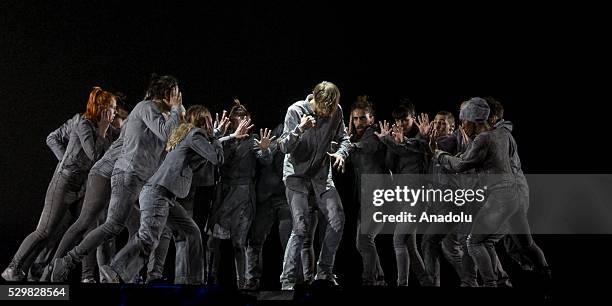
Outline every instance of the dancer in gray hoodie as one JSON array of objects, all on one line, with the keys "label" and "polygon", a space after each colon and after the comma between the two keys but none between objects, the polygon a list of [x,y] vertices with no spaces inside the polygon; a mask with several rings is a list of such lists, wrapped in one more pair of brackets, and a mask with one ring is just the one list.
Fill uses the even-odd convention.
[{"label": "dancer in gray hoodie", "polygon": [[[335,255],[342,236],[345,218],[341,200],[332,180],[331,165],[343,169],[350,143],[343,120],[342,110],[339,105],[340,93],[336,85],[330,82],[320,82],[305,100],[297,102],[290,106],[286,114],[283,134],[278,142],[281,151],[286,154],[284,165],[283,178],[285,182],[287,199],[292,213],[293,226],[284,257],[283,271],[281,275],[282,288],[286,290],[293,289],[298,279],[298,263],[304,240],[311,227],[309,215],[309,196],[313,197],[315,202],[325,218],[327,225],[317,266],[317,272],[315,279],[327,280],[336,283],[333,271]],[[334,153],[330,153],[332,140],[339,144],[339,149]]]}]

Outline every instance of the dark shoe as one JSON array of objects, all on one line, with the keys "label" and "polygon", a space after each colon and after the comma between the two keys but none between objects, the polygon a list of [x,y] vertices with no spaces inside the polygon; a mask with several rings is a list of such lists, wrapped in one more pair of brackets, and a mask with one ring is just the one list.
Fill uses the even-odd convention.
[{"label": "dark shoe", "polygon": [[63,256],[65,257],[55,259],[53,263],[53,270],[51,276],[51,282],[64,282],[68,281],[69,276],[71,272],[75,267],[76,265],[70,255]]},{"label": "dark shoe", "polygon": [[245,286],[244,289],[247,290],[255,291],[260,289],[260,281],[257,279],[253,279],[247,281]]},{"label": "dark shoe", "polygon": [[29,268],[27,280],[32,282],[36,282],[40,281],[40,279],[44,271],[45,267],[43,264],[35,263]]},{"label": "dark shoe", "polygon": [[19,282],[27,280],[25,274],[21,269],[12,267],[8,267],[2,272],[1,276],[7,281],[12,282]]},{"label": "dark shoe", "polygon": [[118,273],[112,269],[113,268],[107,265],[99,266],[99,271],[101,276],[102,274],[106,280],[110,283],[121,283],[121,280]]},{"label": "dark shoe", "polygon": [[53,264],[51,263],[45,267],[41,276],[39,280],[41,282],[51,282],[51,277],[53,269]]}]

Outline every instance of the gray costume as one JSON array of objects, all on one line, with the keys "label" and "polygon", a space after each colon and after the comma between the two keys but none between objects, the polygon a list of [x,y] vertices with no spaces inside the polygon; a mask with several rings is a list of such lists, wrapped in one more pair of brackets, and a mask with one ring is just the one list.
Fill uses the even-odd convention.
[{"label": "gray costume", "polygon": [[70,135],[70,139],[61,162],[57,167],[46,194],[44,207],[36,230],[26,237],[13,259],[9,267],[20,269],[26,258],[33,256],[44,246],[51,234],[55,232],[70,206],[76,204],[80,197],[80,191],[91,166],[99,159],[110,144],[110,133],[106,133],[104,138],[99,135],[97,124],[83,117],[76,125]]},{"label": "gray costume", "polygon": [[231,239],[234,251],[238,289],[246,286],[246,243],[250,225],[255,215],[255,174],[257,161],[266,164],[272,163],[273,156],[270,148],[261,150],[254,136],[243,139],[231,139],[223,142],[224,162],[220,169],[221,179],[216,188],[216,196],[206,228],[210,236],[208,243],[208,254],[209,276],[208,283],[216,283],[218,279],[218,270],[220,262],[220,239]]},{"label": "gray costume", "polygon": [[[353,197],[357,202],[359,207],[361,207],[361,195],[360,191],[362,187],[361,183],[363,174],[383,174],[387,172],[385,163],[386,147],[375,134],[377,130],[377,125],[370,125],[364,132],[360,139],[355,135],[350,147],[350,157],[348,161],[353,165],[355,177],[353,192]],[[384,283],[384,273],[381,265],[376,247],[375,238],[382,228],[380,223],[377,228],[372,229],[366,233],[362,233],[361,224],[361,210],[360,208],[357,223],[356,246],[362,258],[363,267],[362,276],[362,285],[376,285]]]},{"label": "gray costume", "polygon": [[[495,176],[488,176],[483,183],[488,186],[486,202],[476,216],[467,243],[468,251],[475,262],[482,277],[485,286],[497,286],[497,277],[495,273],[494,266],[498,260],[491,247],[499,237],[498,233],[507,222],[511,232],[520,233],[529,233],[529,227],[527,220],[527,204],[519,200],[520,190],[518,180],[511,164],[512,151],[516,149],[516,144],[508,129],[497,129],[483,132],[476,136],[468,150],[462,157],[455,157],[440,151],[438,158],[441,165],[454,172],[463,172],[470,169],[475,169],[480,174],[491,174]],[[520,243],[521,248],[543,271],[547,270],[547,265],[543,256],[534,246],[532,239],[517,239],[516,242]]]},{"label": "gray costume", "polygon": [[[122,129],[120,135],[111,145],[102,158],[96,162],[89,172],[87,182],[87,186],[83,203],[83,207],[76,221],[70,227],[63,236],[55,253],[54,259],[63,257],[88,231],[96,227],[96,220],[100,226],[100,218],[106,216],[106,209],[110,198],[111,188],[110,179],[115,162],[120,154],[123,143],[123,135],[126,129]],[[112,239],[97,248],[97,258],[99,266],[106,264],[110,261],[110,257],[115,253],[114,239]],[[132,221],[128,227],[130,231],[130,238],[137,230],[138,221],[134,222]],[[96,256],[92,251],[89,256]],[[105,280],[101,278],[102,283]]]},{"label": "gray costume", "polygon": [[[282,180],[282,175],[284,159],[284,155],[281,151],[274,148],[273,160],[270,165],[261,165],[257,176],[256,189],[256,207],[254,220],[251,226],[248,240],[246,273],[247,287],[254,289],[259,288],[263,268],[262,249],[273,224],[278,221],[278,229],[282,250],[285,250],[292,226],[291,219],[291,214],[287,203],[284,184]],[[283,124],[280,124],[273,130],[272,135],[277,137],[281,136],[283,129]],[[270,145],[278,146],[276,142]]]},{"label": "gray costume", "polygon": [[[280,150],[286,154],[284,163],[283,178],[285,182],[287,199],[291,210],[293,221],[293,227],[285,253],[281,282],[284,289],[293,288],[297,281],[299,268],[298,263],[304,240],[311,228],[310,219],[309,198],[314,198],[328,225],[325,232],[319,258],[316,279],[334,280],[333,269],[335,255],[342,236],[344,225],[344,212],[340,198],[332,180],[331,171],[331,160],[328,154],[331,150],[331,142],[335,141],[340,145],[337,153],[347,159],[350,142],[343,121],[342,110],[340,106],[328,117],[317,117],[312,108],[310,102],[314,97],[310,95],[303,101],[298,101],[289,107],[285,119],[283,135],[278,141]],[[316,126],[307,130],[302,133],[298,128],[302,115],[313,115],[316,119]]]},{"label": "gray costume", "polygon": [[[457,275],[462,276],[462,257],[465,255],[458,238],[458,226],[453,223],[435,223],[428,226],[423,235],[421,245],[426,271],[431,281],[433,286],[440,286],[440,263],[439,261],[443,254],[456,271]],[[454,177],[436,162],[436,160],[432,160],[427,171],[431,178],[431,182],[435,188],[452,189],[459,188],[458,177]],[[450,135],[436,139],[437,145],[439,149],[452,154],[458,153],[459,147],[457,135],[451,134]],[[428,210],[428,214],[445,214],[450,212],[459,213],[464,209],[460,207],[437,203],[430,203]]]},{"label": "gray costume", "polygon": [[107,219],[105,223],[90,232],[79,245],[69,251],[67,256],[55,260],[52,280],[60,281],[65,280],[70,269],[74,268],[74,263],[98,246],[119,234],[124,227],[145,181],[155,172],[163,158],[165,145],[171,132],[178,124],[180,107],[172,107],[169,118],[166,119],[155,102],[146,100],[137,104],[129,115],[124,127],[123,144],[121,148],[121,153],[115,164],[111,180],[111,195]]},{"label": "gray costume", "polygon": [[204,257],[200,231],[198,227],[182,206],[178,204],[177,199],[187,197],[196,186],[203,185],[211,185],[214,181],[214,168],[223,162],[223,149],[218,141],[210,142],[207,138],[204,131],[198,128],[193,128],[185,137],[167,156],[163,163],[155,173],[147,182],[140,195],[141,219],[140,229],[135,239],[130,240],[126,246],[117,253],[110,265],[101,267],[102,273],[115,275],[126,281],[132,280],[146,263],[150,254],[156,247],[165,226],[169,227],[177,237],[182,237],[186,243],[185,248],[182,252],[177,252],[177,263],[182,263],[184,269],[177,269],[175,283],[194,284],[201,284],[203,280],[204,264]]},{"label": "gray costume", "polygon": [[[387,146],[387,163],[388,167],[393,173],[402,174],[423,174],[426,167],[425,152],[426,141],[419,133],[416,125],[413,125],[409,134],[404,136],[404,140],[400,143],[396,143],[390,135],[384,137],[380,140]],[[429,285],[430,281],[425,270],[424,263],[419,253],[416,243],[416,226],[409,223],[401,223],[396,226],[393,238],[394,249],[396,257],[397,267],[397,286],[407,286],[409,278],[409,270],[412,267],[421,285]],[[421,186],[422,182],[416,181],[411,183],[417,186]]]}]

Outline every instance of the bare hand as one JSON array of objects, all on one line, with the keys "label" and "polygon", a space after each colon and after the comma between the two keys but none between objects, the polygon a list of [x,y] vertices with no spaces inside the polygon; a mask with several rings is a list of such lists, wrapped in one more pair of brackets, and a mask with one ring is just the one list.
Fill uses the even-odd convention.
[{"label": "bare hand", "polygon": [[182,94],[179,90],[178,87],[174,87],[170,95],[170,99],[169,104],[171,107],[178,106],[182,105]]},{"label": "bare hand", "polygon": [[399,143],[403,142],[404,138],[403,127],[399,126],[394,124],[392,127],[392,132],[391,132],[395,142],[399,144]]},{"label": "bare hand", "polygon": [[229,118],[228,116],[227,118],[227,111],[223,110],[222,116],[220,120],[219,118],[219,114],[217,112],[215,115],[214,129],[218,129],[223,133],[219,136],[221,136],[225,135],[229,126],[231,122]]},{"label": "bare hand", "polygon": [[104,109],[100,114],[100,119],[98,124],[100,136],[104,137],[110,125],[114,119],[114,113],[113,111],[108,109]]},{"label": "bare hand", "polygon": [[337,153],[327,153],[334,161],[332,167],[336,168],[337,170],[342,172],[343,173],[344,173],[345,163],[344,157],[343,156]]},{"label": "bare hand", "polygon": [[302,133],[307,130],[315,126],[316,125],[316,121],[314,117],[310,115],[303,114],[301,118],[301,121],[298,127]]},{"label": "bare hand", "polygon": [[381,139],[389,135],[390,133],[389,123],[385,120],[381,122],[379,122],[381,133],[375,132],[375,134],[379,139]]},{"label": "bare hand", "polygon": [[234,138],[239,139],[244,138],[249,136],[248,131],[254,126],[249,123],[251,123],[251,119],[243,119],[239,124],[235,131],[231,134]]},{"label": "bare hand", "polygon": [[272,130],[270,130],[266,128],[267,129],[260,129],[260,140],[255,139],[256,142],[259,146],[261,150],[266,150],[269,146],[272,141],[276,138],[276,136],[270,137],[271,135]]},{"label": "bare hand", "polygon": [[429,135],[429,133],[431,129],[431,124],[427,113],[421,113],[416,119],[416,123],[418,127],[421,134],[421,135],[425,136]]}]

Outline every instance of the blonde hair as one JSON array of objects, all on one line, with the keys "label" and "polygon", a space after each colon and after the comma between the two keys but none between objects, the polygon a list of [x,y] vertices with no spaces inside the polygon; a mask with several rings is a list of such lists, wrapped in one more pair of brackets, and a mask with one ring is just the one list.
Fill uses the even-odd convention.
[{"label": "blonde hair", "polygon": [[330,82],[324,81],[315,86],[313,90],[314,101],[315,107],[314,106],[316,115],[328,116],[335,111],[339,103],[340,97],[340,92],[336,85]]},{"label": "blonde hair", "polygon": [[186,113],[186,121],[180,124],[173,130],[166,146],[166,151],[170,151],[176,147],[186,136],[192,128],[200,128],[205,126],[207,117],[211,117],[209,110],[205,107],[201,105],[194,105],[189,107]]}]

